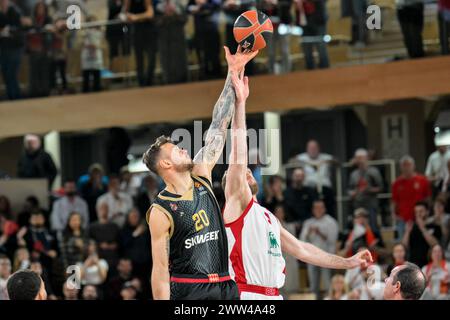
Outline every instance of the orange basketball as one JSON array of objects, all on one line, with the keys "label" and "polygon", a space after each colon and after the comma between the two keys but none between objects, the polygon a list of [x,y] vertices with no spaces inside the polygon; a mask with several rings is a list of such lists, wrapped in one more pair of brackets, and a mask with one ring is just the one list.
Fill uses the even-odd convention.
[{"label": "orange basketball", "polygon": [[273,30],[272,22],[266,14],[256,10],[249,10],[240,15],[235,22],[233,31],[235,39],[241,46],[244,49],[248,49],[253,51],[263,49],[272,38]]}]

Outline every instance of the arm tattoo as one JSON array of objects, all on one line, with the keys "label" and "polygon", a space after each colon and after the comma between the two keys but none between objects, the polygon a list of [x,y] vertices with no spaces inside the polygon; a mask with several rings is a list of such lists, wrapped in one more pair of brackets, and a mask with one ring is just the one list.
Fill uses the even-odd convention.
[{"label": "arm tattoo", "polygon": [[223,149],[226,139],[227,132],[226,131],[233,116],[235,108],[235,102],[236,98],[235,93],[231,79],[231,74],[229,72],[222,92],[214,107],[211,125],[209,127],[205,141],[205,145],[194,158],[194,163],[204,163],[213,166],[217,161]]}]

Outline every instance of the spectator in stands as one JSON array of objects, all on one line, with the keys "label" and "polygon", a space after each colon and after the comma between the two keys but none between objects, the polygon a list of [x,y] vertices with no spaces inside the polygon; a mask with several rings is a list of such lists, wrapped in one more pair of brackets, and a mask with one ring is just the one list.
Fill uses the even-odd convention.
[{"label": "spectator in stands", "polygon": [[[132,41],[134,48],[136,63],[138,83],[141,87],[148,86],[153,84],[156,61],[157,47],[157,29],[154,18],[154,8],[151,0],[124,0],[124,7],[128,22],[132,23]],[[147,60],[147,64],[145,64],[145,60]]]},{"label": "spectator in stands", "polygon": [[29,222],[29,227],[22,227],[16,235],[18,247],[26,247],[31,254],[32,260],[39,260],[43,266],[47,271],[51,272],[54,264],[54,262],[58,255],[58,246],[57,239],[54,234],[49,231],[46,226],[46,220],[44,215],[41,211],[36,211],[31,214]]},{"label": "spectator in stands", "polygon": [[42,147],[41,139],[38,135],[28,134],[24,138],[24,150],[18,161],[18,167],[17,176],[20,178],[46,178],[48,181],[48,188],[51,189],[54,180],[57,174],[57,169],[50,154],[45,151]]},{"label": "spectator in stands", "polygon": [[97,288],[93,285],[87,285],[83,287],[82,292],[82,300],[98,300],[99,297],[98,294]]},{"label": "spectator in stands", "polygon": [[[325,42],[324,37],[326,34],[326,25],[328,18],[326,7],[326,0],[296,0],[296,6],[297,20],[298,24],[302,26],[303,32],[302,46],[305,59],[305,68],[309,70],[316,69],[313,52],[315,47],[319,56],[319,61],[318,68],[327,68],[330,66],[326,42]],[[305,21],[302,21],[302,17],[305,17]]]},{"label": "spectator in stands", "polygon": [[138,292],[136,288],[133,285],[131,281],[125,283],[120,293],[121,299],[124,300],[136,300]]},{"label": "spectator in stands", "polygon": [[63,283],[63,299],[66,300],[78,300],[79,290],[71,282],[67,281]]},{"label": "spectator in stands", "polygon": [[34,196],[28,196],[25,200],[22,210],[18,215],[17,220],[19,227],[28,226],[30,217],[33,212],[35,212],[39,211],[44,212],[40,207],[40,204],[38,199]]},{"label": "spectator in stands", "polygon": [[287,218],[287,221],[290,222],[294,221],[301,224],[307,219],[311,217],[311,212],[313,200],[317,198],[316,191],[304,185],[305,175],[305,171],[301,168],[297,168],[292,172],[291,185],[285,190],[284,195]]},{"label": "spectator in stands", "polygon": [[383,180],[378,169],[368,165],[368,153],[366,149],[357,149],[355,153],[354,162],[357,168],[351,172],[349,180],[349,194],[352,200],[353,209],[362,208],[366,209],[369,214],[370,227],[375,231],[378,231],[378,215],[379,205],[377,195],[382,191],[383,185]]},{"label": "spectator in stands", "polygon": [[409,252],[409,261],[416,264],[420,267],[423,267],[427,262],[427,255],[431,247],[437,244],[441,241],[442,236],[440,227],[433,222],[427,224],[427,220],[429,213],[429,208],[427,202],[417,202],[414,208],[415,214],[415,220],[407,223],[405,232],[403,237],[402,242],[407,248]]},{"label": "spectator in stands", "polygon": [[407,251],[406,246],[402,243],[397,243],[393,246],[392,251],[392,255],[393,263],[388,266],[386,272],[387,275],[390,275],[393,269],[398,266],[405,264],[406,262],[407,255]]},{"label": "spectator in stands", "polygon": [[158,49],[160,53],[160,59],[164,84],[172,84],[186,82],[188,79],[188,73],[187,50],[184,27],[187,21],[185,3],[181,0],[161,0],[156,7],[157,11],[160,16],[158,20],[159,27],[158,32]]},{"label": "spectator in stands", "polygon": [[439,192],[439,186],[442,186],[443,180],[445,179],[447,166],[447,161],[450,160],[450,151],[447,146],[443,145],[436,145],[437,150],[432,153],[428,158],[426,167],[425,174],[429,180],[432,185],[433,189],[433,199]]},{"label": "spectator in stands", "polygon": [[158,194],[158,186],[157,177],[153,173],[149,172],[149,173],[143,180],[141,191],[139,193],[136,200],[136,205],[139,211],[143,214],[147,212],[153,202],[156,198]]},{"label": "spectator in stands", "polygon": [[264,198],[263,202],[263,206],[273,213],[276,207],[284,204],[283,185],[284,180],[281,176],[275,175],[271,175],[273,176],[269,176]]},{"label": "spectator in stands", "polygon": [[419,58],[425,56],[423,45],[422,33],[424,24],[424,0],[404,0],[397,2],[397,14],[404,40],[404,43],[410,58]]},{"label": "spectator in stands", "polygon": [[[313,217],[306,220],[303,226],[301,233],[300,240],[306,242],[310,243],[327,252],[334,254],[336,253],[336,244],[338,236],[339,228],[336,220],[327,214],[325,205],[322,200],[315,200],[312,209]],[[330,269],[322,268],[308,264],[307,266],[311,292],[315,293],[317,300],[321,296],[320,291],[321,283],[326,288],[330,288],[331,271]]]},{"label": "spectator in stands", "polygon": [[20,270],[28,269],[30,266],[31,261],[30,258],[30,254],[27,248],[25,247],[19,247],[14,254],[13,265],[13,269],[12,267],[13,272]]},{"label": "spectator in stands", "polygon": [[352,38],[350,44],[354,45],[358,48],[363,47],[367,44],[368,36],[366,25],[366,18],[367,0],[341,0],[341,8],[343,17],[351,17],[352,23],[351,30],[352,34]]},{"label": "spectator in stands", "polygon": [[[67,84],[66,71],[68,55],[67,50],[68,49],[67,38],[68,38],[67,31],[66,21],[61,18],[55,21],[53,36],[50,53],[51,62],[50,71],[50,90],[56,90],[59,94],[63,93],[67,93],[68,88]],[[60,78],[61,84],[61,88],[58,88],[58,75]]]},{"label": "spectator in stands", "polygon": [[407,155],[400,159],[400,165],[401,175],[396,179],[392,185],[392,207],[393,219],[396,223],[396,227],[398,234],[398,238],[402,239],[406,223],[414,220],[414,208],[416,203],[420,201],[427,201],[431,196],[431,187],[426,177],[415,172],[415,162],[413,158]]},{"label": "spectator in stands", "polygon": [[89,177],[87,182],[83,183],[80,189],[80,193],[84,200],[87,202],[89,211],[89,219],[90,223],[96,221],[97,219],[96,205],[98,198],[107,192],[107,184],[103,178],[103,167],[97,164],[94,164],[89,167]]},{"label": "spectator in stands", "polygon": [[109,299],[116,300],[120,300],[121,296],[120,294],[124,284],[132,279],[133,271],[133,266],[131,260],[127,258],[121,258],[119,262],[117,267],[118,275],[109,281],[107,287],[107,292],[109,296]]},{"label": "spectator in stands", "polygon": [[434,300],[449,300],[450,296],[449,286],[450,284],[450,263],[446,261],[443,252],[442,248],[439,244],[435,244],[431,249],[430,256],[430,262],[422,268],[422,271],[425,275],[427,283],[427,287],[425,291],[424,295],[428,297],[429,296]]},{"label": "spectator in stands", "polygon": [[51,18],[48,13],[48,8],[44,1],[38,1],[33,10],[32,19],[32,23],[29,27],[27,35],[27,49],[29,56],[29,93],[30,97],[44,97],[50,95],[50,61],[49,50],[51,46],[53,27]]},{"label": "spectator in stands", "polygon": [[377,261],[379,255],[380,249],[383,245],[381,238],[378,233],[372,230],[369,221],[369,215],[366,209],[362,208],[355,209],[353,216],[353,227],[348,236],[342,253],[344,256],[349,257],[353,255],[357,252],[362,248],[368,248],[372,255],[374,261]]},{"label": "spectator in stands", "polygon": [[91,240],[88,243],[86,251],[86,257],[83,263],[79,263],[81,270],[81,284],[85,286],[91,285],[100,288],[101,286],[106,280],[108,273],[109,266],[106,260],[100,258],[97,251],[97,246],[95,241]]},{"label": "spectator in stands", "polygon": [[300,164],[304,169],[306,177],[305,180],[305,185],[310,187],[315,188],[325,187],[332,188],[331,175],[331,165],[333,162],[333,156],[325,153],[321,152],[319,143],[315,140],[308,140],[306,147],[306,152],[300,154],[296,156],[296,160],[300,162]]},{"label": "spectator in stands", "polygon": [[98,221],[91,225],[89,229],[89,238],[90,238],[96,241],[99,247],[98,251],[100,258],[105,259],[111,267],[116,267],[119,257],[119,249],[120,231],[119,227],[108,219],[108,206],[105,202],[99,205],[98,214]]},{"label": "spectator in stands", "polygon": [[[233,55],[236,52],[238,44],[235,40],[233,32],[234,23],[239,16],[246,11],[253,9],[255,9],[256,4],[256,0],[222,0],[222,9],[225,16],[225,44]],[[254,72],[254,60],[251,60],[246,66],[246,71],[247,75],[252,75]]]},{"label": "spectator in stands", "polygon": [[129,171],[128,166],[123,166],[120,171],[120,191],[127,194],[133,198],[134,199],[136,198],[141,181],[137,175]]},{"label": "spectator in stands", "polygon": [[[101,90],[101,72],[103,68],[103,51],[102,46],[103,36],[103,32],[100,27],[95,27],[84,30],[83,41],[81,52],[81,65],[83,76],[83,93],[92,92],[97,92]],[[93,16],[89,16],[86,22],[95,22],[97,19]]]},{"label": "spectator in stands", "polygon": [[76,189],[75,181],[69,178],[64,184],[64,190],[65,196],[56,201],[53,205],[53,209],[51,215],[51,229],[58,232],[62,231],[66,228],[70,213],[77,212],[82,218],[83,228],[86,229],[89,224],[89,217],[88,206],[85,200],[78,196]]},{"label": "spectator in stands", "polygon": [[[109,54],[110,68],[113,69],[113,63],[115,58],[120,56],[129,56],[131,51],[130,35],[129,30],[129,26],[125,24],[112,24],[106,26],[106,38],[108,42],[109,50]],[[108,20],[112,21],[121,19],[121,15],[125,0],[108,0]]]},{"label": "spectator in stands", "polygon": [[220,54],[221,46],[219,30],[220,0],[189,0],[188,7],[188,12],[193,15],[195,31],[194,39],[196,51],[201,70],[201,78],[206,79],[220,78],[222,72],[221,69]]},{"label": "spectator in stands", "polygon": [[449,42],[450,30],[450,0],[438,0],[438,12],[439,32],[439,36],[441,48],[441,53],[444,55],[448,55],[450,52]]},{"label": "spectator in stands", "polygon": [[84,260],[84,255],[87,245],[87,235],[85,231],[82,226],[82,216],[76,212],[72,212],[69,217],[66,227],[62,235],[61,248],[62,259],[65,267],[76,265]]},{"label": "spectator in stands", "polygon": [[22,16],[19,8],[14,3],[9,0],[0,0],[0,30],[1,34],[0,41],[0,65],[2,74],[6,89],[8,99],[13,100],[21,98],[21,92],[18,78],[24,46],[24,39],[22,27]]},{"label": "spectator in stands", "polygon": [[149,245],[150,241],[150,235],[148,227],[144,219],[142,219],[138,210],[134,208],[128,214],[126,223],[121,233],[121,243],[123,247],[123,256],[130,258],[133,264],[134,275],[135,275],[143,279],[147,279],[151,271],[151,249]]},{"label": "spectator in stands", "polygon": [[126,218],[126,214],[131,210],[133,206],[133,202],[130,196],[120,191],[120,181],[118,177],[114,175],[109,176],[108,192],[97,199],[97,211],[101,204],[106,203],[108,207],[108,219],[117,224],[120,228],[124,225]]},{"label": "spectator in stands", "polygon": [[5,255],[0,253],[0,301],[3,300],[9,300],[7,290],[7,281],[10,275],[12,270],[11,263],[10,259]]},{"label": "spectator in stands", "polygon": [[6,197],[0,195],[0,254],[6,254],[11,257],[14,252],[15,248],[15,235],[18,229],[18,225],[14,222],[12,212],[11,214],[9,199]]},{"label": "spectator in stands", "polygon": [[440,227],[442,237],[441,238],[441,245],[445,245],[449,239],[450,215],[445,212],[445,203],[442,198],[437,198],[434,203],[433,208],[433,213],[434,213],[427,221],[427,223],[433,223],[438,226]]},{"label": "spectator in stands", "polygon": [[47,293],[47,300],[57,300],[57,298],[55,294],[54,293],[47,271],[43,269],[42,264],[38,261],[32,261],[30,265],[29,269],[39,275],[43,281],[45,286],[45,289]]},{"label": "spectator in stands", "polygon": [[319,143],[315,140],[312,139],[307,142],[306,148],[306,152],[297,155],[294,161],[298,161],[305,171],[305,185],[318,191],[320,197],[324,199],[327,209],[327,213],[335,217],[335,199],[332,187],[331,172],[331,166],[336,162],[333,156],[325,153],[321,152]]},{"label": "spectator in stands", "polygon": [[107,176],[104,174],[104,170],[103,166],[99,163],[94,163],[89,166],[88,171],[86,174],[84,174],[78,178],[77,183],[77,190],[82,191],[84,187],[89,181],[94,181],[93,177],[94,178],[98,179],[98,175],[100,176],[101,184],[107,187],[109,181]]},{"label": "spectator in stands", "polygon": [[274,29],[272,39],[268,42],[269,70],[270,73],[276,73],[277,57],[276,53],[278,48],[280,48],[281,56],[281,65],[277,73],[285,73],[290,72],[291,68],[290,51],[290,41],[289,34],[286,29],[291,25],[292,21],[290,10],[292,6],[292,0],[258,0],[258,9],[268,15],[273,25]]},{"label": "spectator in stands", "polygon": [[328,295],[323,299],[326,300],[347,300],[348,289],[345,280],[344,276],[340,274],[337,274],[333,276],[331,280],[331,284],[329,288]]}]

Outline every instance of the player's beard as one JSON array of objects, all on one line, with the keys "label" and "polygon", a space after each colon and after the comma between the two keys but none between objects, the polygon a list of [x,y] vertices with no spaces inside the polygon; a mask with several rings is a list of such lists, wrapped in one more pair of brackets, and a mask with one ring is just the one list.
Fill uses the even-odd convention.
[{"label": "player's beard", "polygon": [[255,181],[255,183],[249,184],[250,190],[251,188],[252,195],[256,195],[258,192],[259,190],[258,185]]},{"label": "player's beard", "polygon": [[192,172],[194,165],[194,163],[191,159],[190,162],[181,164],[175,166],[176,171],[179,172],[184,172],[189,171],[187,172]]}]

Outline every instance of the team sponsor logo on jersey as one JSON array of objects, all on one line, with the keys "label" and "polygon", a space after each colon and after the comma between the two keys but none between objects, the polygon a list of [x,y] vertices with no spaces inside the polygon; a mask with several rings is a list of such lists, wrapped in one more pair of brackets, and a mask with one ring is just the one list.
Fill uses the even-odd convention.
[{"label": "team sponsor logo on jersey", "polygon": [[189,249],[194,246],[205,243],[211,241],[217,241],[218,239],[218,235],[220,230],[216,230],[218,231],[213,231],[202,234],[200,234],[185,240],[185,249]]},{"label": "team sponsor logo on jersey", "polygon": [[275,235],[273,232],[269,232],[268,236],[269,246],[268,254],[269,254],[275,257],[279,257],[281,256],[280,247]]},{"label": "team sponsor logo on jersey", "polygon": [[172,211],[176,211],[178,208],[178,206],[174,203],[170,203],[170,209],[171,207]]},{"label": "team sponsor logo on jersey", "polygon": [[202,187],[201,183],[197,182],[194,182],[194,184],[195,188],[199,188]]}]

